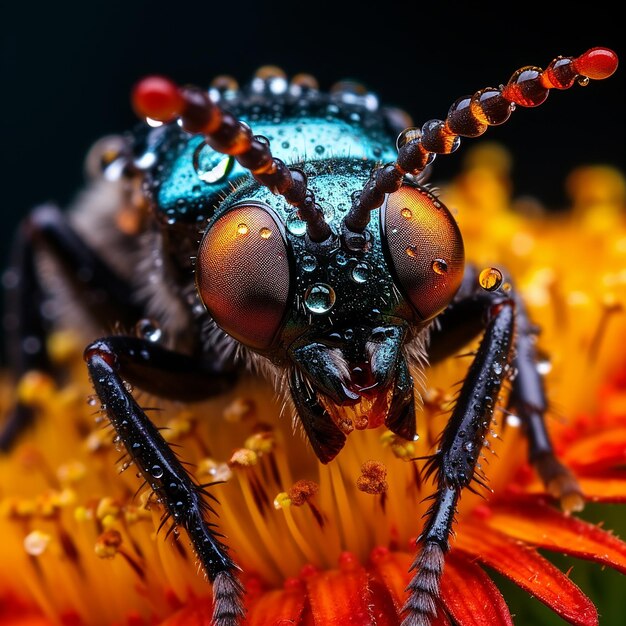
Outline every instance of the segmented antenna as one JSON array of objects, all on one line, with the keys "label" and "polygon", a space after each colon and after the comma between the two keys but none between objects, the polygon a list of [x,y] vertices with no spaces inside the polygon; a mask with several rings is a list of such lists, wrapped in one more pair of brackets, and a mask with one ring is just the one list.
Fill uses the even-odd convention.
[{"label": "segmented antenna", "polygon": [[307,188],[307,175],[299,169],[290,168],[282,161],[271,154],[268,141],[262,137],[254,136],[249,126],[220,107],[204,90],[194,87],[180,87],[166,77],[152,76],[143,79],[135,87],[132,94],[133,107],[139,116],[162,122],[180,119],[183,130],[193,134],[205,135],[207,144],[220,153],[231,155],[245,168],[251,171],[255,180],[275,193],[283,196],[287,202],[298,209],[298,215],[306,224],[308,236],[312,241],[320,243],[332,236],[332,232],[325,220],[322,210],[315,200],[313,192]]},{"label": "segmented antenna", "polygon": [[362,190],[354,195],[351,208],[344,220],[344,225],[350,232],[361,233],[370,221],[370,212],[383,204],[385,194],[394,192],[400,187],[405,174],[418,175],[434,160],[436,154],[450,154],[460,146],[460,137],[477,137],[484,133],[489,126],[502,124],[507,121],[516,106],[533,107],[542,104],[548,96],[550,88],[569,89],[575,82],[585,86],[592,79],[605,79],[614,73],[618,64],[617,55],[609,48],[595,47],[576,58],[559,56],[550,63],[546,70],[533,66],[527,66],[515,71],[506,86],[482,89],[471,96],[464,96],[453,103],[445,120],[432,120],[425,123],[421,129],[411,128],[405,129],[398,138],[398,156],[396,161],[374,170]]}]

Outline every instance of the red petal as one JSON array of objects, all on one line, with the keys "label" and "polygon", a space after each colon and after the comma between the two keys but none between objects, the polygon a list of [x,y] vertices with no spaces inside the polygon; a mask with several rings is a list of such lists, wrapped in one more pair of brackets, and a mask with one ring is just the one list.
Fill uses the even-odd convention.
[{"label": "red petal", "polygon": [[306,576],[305,582],[314,620],[315,626],[374,626],[374,621],[370,610],[371,594],[368,583],[368,575],[363,567],[352,561],[351,567],[344,567],[340,570],[323,571]]},{"label": "red petal", "polygon": [[41,616],[32,615],[30,616],[6,617],[0,615],[0,626],[53,626],[53,623]]},{"label": "red petal", "polygon": [[576,518],[566,516],[556,509],[546,505],[539,500],[528,497],[505,503],[497,503],[490,507],[491,515],[484,520],[490,527],[498,529],[507,535],[541,548],[549,549],[607,565],[626,574],[626,543],[599,527]]},{"label": "red petal", "polygon": [[191,603],[184,608],[170,616],[161,623],[160,626],[211,626],[212,603],[211,599],[204,598],[191,601]]},{"label": "red petal", "polygon": [[305,594],[302,584],[298,581],[294,581],[283,590],[270,591],[261,595],[256,601],[250,610],[247,622],[248,626],[274,626],[278,624],[299,624],[305,603]]},{"label": "red petal", "polygon": [[533,549],[514,540],[494,529],[489,528],[483,523],[474,523],[468,518],[459,530],[454,546],[476,558],[481,562],[493,568],[544,603],[569,623],[579,626],[598,626],[598,616],[594,604],[570,579]]},{"label": "red petal", "polygon": [[582,439],[569,445],[563,452],[563,461],[574,470],[595,470],[623,466],[626,461],[626,428],[614,428],[594,435],[589,435]]},{"label": "red petal", "polygon": [[469,561],[456,551],[452,551],[446,558],[444,574],[441,583],[441,590],[443,602],[455,621],[460,626],[483,626],[487,624],[491,626],[514,626],[508,607],[496,585],[479,566]]}]

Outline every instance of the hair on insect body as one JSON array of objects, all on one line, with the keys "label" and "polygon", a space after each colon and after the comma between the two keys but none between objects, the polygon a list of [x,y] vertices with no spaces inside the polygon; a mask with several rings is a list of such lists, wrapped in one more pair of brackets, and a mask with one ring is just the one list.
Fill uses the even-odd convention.
[{"label": "hair on insect body", "polygon": [[[244,589],[238,578],[239,569],[217,527],[211,485],[198,485],[133,396],[131,385],[163,398],[194,401],[230,390],[242,371],[255,370],[274,382],[321,464],[331,463],[354,428],[386,428],[402,439],[413,440],[419,432],[420,379],[427,364],[440,362],[474,339],[481,338],[435,452],[425,462],[426,473],[435,477],[436,489],[421,532],[402,618],[404,626],[426,626],[432,623],[458,502],[463,490],[487,487],[478,460],[502,386],[510,384],[508,406],[525,426],[530,460],[548,489],[568,512],[583,502],[576,479],[555,455],[544,420],[547,404],[533,339],[537,332],[516,289],[502,290],[499,271],[482,272],[466,262],[462,235],[453,215],[424,180],[435,156],[455,152],[463,137],[479,137],[491,126],[505,123],[516,108],[542,105],[550,91],[609,77],[617,68],[617,55],[605,48],[593,48],[578,57],[557,57],[545,70],[529,66],[516,71],[507,84],[455,100],[445,118],[413,127],[403,111],[380,105],[376,96],[349,83],[340,83],[329,93],[321,92],[313,76],[298,75],[289,82],[277,68],[263,67],[249,84],[240,88],[232,78],[220,77],[207,89],[177,85],[162,76],[145,77],[133,88],[132,105],[144,122],[125,136],[103,138],[88,155],[87,169],[94,179],[71,213],[48,205],[37,208],[21,224],[8,274],[5,324],[10,361],[17,380],[32,370],[52,371],[45,336],[57,323],[85,325],[98,338],[86,347],[84,357],[95,392],[118,438],[165,509],[163,523],[184,529],[213,588],[214,626],[236,626],[244,617]],[[0,444],[7,451],[36,417],[35,409],[18,399],[1,435]],[[134,329],[102,336],[102,329]]]}]

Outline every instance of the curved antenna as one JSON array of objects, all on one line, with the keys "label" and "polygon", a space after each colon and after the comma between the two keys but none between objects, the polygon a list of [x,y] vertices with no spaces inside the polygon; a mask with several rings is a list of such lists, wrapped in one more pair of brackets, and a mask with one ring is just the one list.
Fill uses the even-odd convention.
[{"label": "curved antenna", "polygon": [[595,47],[576,58],[559,56],[550,63],[546,70],[533,66],[527,66],[515,71],[506,86],[482,89],[473,95],[460,98],[453,103],[445,120],[430,120],[420,128],[407,128],[398,136],[398,155],[396,161],[374,170],[361,191],[354,194],[351,208],[344,220],[344,226],[349,232],[362,233],[370,220],[370,211],[381,206],[387,193],[392,193],[400,188],[405,174],[417,175],[431,163],[437,154],[450,154],[460,146],[460,137],[476,137],[482,135],[488,127],[506,122],[517,105],[525,107],[539,106],[547,99],[550,88],[569,89],[575,82],[585,86],[591,78],[597,80],[607,78],[616,71],[618,63],[617,55],[611,49]]},{"label": "curved antenna", "polygon": [[307,188],[307,176],[302,170],[288,167],[283,161],[271,155],[268,141],[264,138],[253,135],[249,126],[226,111],[210,98],[208,92],[196,87],[179,87],[169,79],[161,76],[150,76],[139,81],[133,90],[132,97],[133,108],[139,116],[166,123],[178,118],[183,129],[191,134],[205,135],[207,144],[218,152],[232,156],[245,168],[251,171],[256,181],[269,188],[272,192],[283,196],[287,202],[298,209],[298,215],[306,224],[308,236],[313,242],[320,243],[332,237],[332,232],[325,220],[322,210],[315,200],[313,192]]}]

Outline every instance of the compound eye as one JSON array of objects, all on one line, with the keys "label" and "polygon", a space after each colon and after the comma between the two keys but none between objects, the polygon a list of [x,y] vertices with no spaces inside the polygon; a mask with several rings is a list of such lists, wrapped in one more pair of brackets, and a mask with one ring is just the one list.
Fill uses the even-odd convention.
[{"label": "compound eye", "polygon": [[396,192],[389,195],[383,208],[381,223],[387,253],[397,285],[422,319],[431,319],[443,310],[453,298],[461,283],[464,269],[464,248],[462,238],[455,220],[447,208],[429,190],[404,185]]},{"label": "compound eye", "polygon": [[202,301],[218,326],[243,344],[261,350],[269,348],[281,326],[288,304],[290,279],[287,249],[282,229],[269,210],[260,205],[248,204],[234,207],[218,218],[207,230],[202,239],[197,257],[196,276],[196,285]]}]

